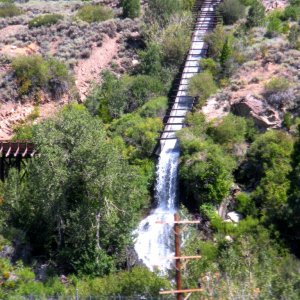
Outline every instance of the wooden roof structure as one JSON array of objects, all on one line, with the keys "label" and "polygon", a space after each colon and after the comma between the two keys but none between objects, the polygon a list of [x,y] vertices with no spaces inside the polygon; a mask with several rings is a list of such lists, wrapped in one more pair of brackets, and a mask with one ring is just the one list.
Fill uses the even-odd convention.
[{"label": "wooden roof structure", "polygon": [[36,152],[35,148],[33,143],[29,141],[18,141],[4,140],[0,140],[0,157],[3,158],[17,158],[15,157],[24,158],[30,158],[34,156]]}]

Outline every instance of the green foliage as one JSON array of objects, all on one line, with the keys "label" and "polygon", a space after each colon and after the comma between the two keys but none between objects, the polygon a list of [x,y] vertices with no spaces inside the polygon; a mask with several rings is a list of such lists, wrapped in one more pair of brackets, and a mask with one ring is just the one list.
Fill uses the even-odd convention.
[{"label": "green foliage", "polygon": [[264,92],[267,96],[268,95],[280,92],[284,92],[288,90],[290,86],[290,84],[289,80],[283,77],[277,77],[273,78],[265,84],[264,88]]},{"label": "green foliage", "polygon": [[80,281],[77,285],[79,292],[79,296],[86,298],[90,296],[94,297],[105,296],[107,297],[116,295],[129,296],[157,297],[161,288],[170,288],[169,282],[165,279],[160,277],[144,268],[140,267],[135,267],[130,271],[122,272],[115,274],[102,278],[87,279],[84,281]]},{"label": "green foliage", "polygon": [[184,60],[186,54],[190,46],[190,41],[191,41],[188,27],[184,26],[181,24],[176,24],[176,23],[168,26],[165,30],[162,37],[162,53],[164,62],[171,65],[177,65]]},{"label": "green foliage", "polygon": [[43,59],[40,55],[33,55],[31,56],[20,56],[14,59],[12,63],[12,67],[15,73],[19,87],[19,92],[20,96],[28,94],[32,92],[36,92],[40,89],[45,89],[49,91],[54,98],[58,98],[64,94],[69,88],[73,83],[73,81],[65,64],[53,58],[49,58],[48,60]]},{"label": "green foliage", "polygon": [[133,19],[139,17],[141,8],[140,7],[140,0],[122,0],[123,13],[124,17],[132,18]]},{"label": "green foliage", "polygon": [[193,96],[194,97],[199,97],[199,106],[202,106],[207,98],[211,95],[215,93],[217,91],[217,87],[213,77],[211,73],[209,71],[205,71],[203,72],[198,74],[192,77],[189,83],[189,95]]},{"label": "green foliage", "polygon": [[270,38],[274,37],[282,32],[282,20],[281,22],[282,16],[282,12],[278,11],[273,11],[268,17],[268,22],[266,35]]},{"label": "green foliage", "polygon": [[113,136],[120,136],[131,146],[130,153],[131,151],[130,157],[136,157],[145,158],[151,156],[156,145],[159,135],[158,131],[162,129],[163,125],[161,119],[157,118],[144,118],[137,114],[127,114],[112,123],[110,129],[113,133]]},{"label": "green foliage", "polygon": [[224,0],[219,6],[219,10],[223,18],[223,20],[226,25],[230,25],[235,23],[237,21],[245,16],[245,6],[241,4],[242,3],[238,0]]},{"label": "green foliage", "polygon": [[57,23],[58,21],[63,19],[63,16],[59,14],[47,14],[45,15],[39,16],[32,19],[28,24],[29,28],[44,26],[50,26]]},{"label": "green foliage", "polygon": [[131,76],[126,75],[120,79],[119,79],[111,73],[105,72],[103,75],[103,82],[101,86],[95,89],[94,93],[89,96],[85,104],[91,113],[95,115],[99,115],[105,122],[109,122],[111,119],[120,117],[125,113],[130,113],[140,107],[152,97],[164,94],[164,87],[160,80],[150,76],[145,75]]},{"label": "green foliage", "polygon": [[263,25],[264,24],[265,12],[265,8],[263,4],[259,1],[255,0],[251,6],[250,7],[248,13],[246,24],[247,27],[250,28]]},{"label": "green foliage", "polygon": [[196,2],[196,0],[182,0],[181,3],[183,9],[185,10],[192,11],[193,8]]},{"label": "green foliage", "polygon": [[[268,231],[261,226],[253,219],[249,219],[240,223],[246,222],[251,229],[243,232],[235,237],[231,243],[220,239],[214,242],[203,242],[199,234],[190,235],[188,239],[185,243],[185,254],[190,255],[200,251],[203,259],[190,261],[188,268],[183,271],[184,283],[188,286],[196,286],[200,282],[204,290],[202,294],[205,298],[213,297],[217,299],[237,299],[242,294],[247,299],[297,299],[299,296],[299,262],[289,254],[270,238]],[[237,228],[241,226],[247,228],[243,225],[238,225]]]},{"label": "green foliage", "polygon": [[296,49],[300,49],[300,29],[299,25],[293,25],[292,27],[291,25],[290,31],[288,36],[289,44],[290,42],[290,47]]},{"label": "green foliage", "polygon": [[293,121],[292,115],[288,112],[284,114],[283,122],[283,126],[287,128],[289,130],[290,130],[292,125],[293,125],[294,122]]},{"label": "green foliage", "polygon": [[161,119],[163,118],[168,107],[168,101],[167,97],[159,97],[150,100],[143,105],[139,110],[139,115],[140,113],[141,117],[147,118],[148,117],[160,117]]},{"label": "green foliage", "polygon": [[224,75],[227,75],[229,68],[229,61],[231,57],[233,51],[228,39],[226,39],[226,41],[223,46],[222,50],[220,54],[220,58],[219,59],[221,68]]},{"label": "green foliage", "polygon": [[227,39],[227,36],[225,32],[224,27],[220,24],[218,24],[211,34],[210,32],[205,38],[205,40],[208,44],[209,48],[209,57],[210,57],[215,60],[218,60],[220,56],[222,50]]},{"label": "green foliage", "polygon": [[163,26],[167,24],[169,20],[170,16],[180,11],[181,7],[181,1],[179,0],[149,0],[148,3],[148,12],[147,12],[150,16],[151,21],[155,21],[154,20],[158,22]]},{"label": "green foliage", "polygon": [[186,196],[189,201],[195,205],[198,206],[205,202],[216,203],[220,203],[224,197],[228,195],[230,186],[232,185],[232,177],[231,173],[235,165],[231,157],[230,157],[224,153],[220,146],[213,144],[207,141],[203,141],[194,139],[192,143],[186,143],[182,136],[180,142],[184,144],[182,161],[180,168],[180,179]]},{"label": "green foliage", "polygon": [[291,155],[293,147],[293,139],[286,133],[278,131],[269,131],[262,135],[258,136],[249,149],[249,154],[248,167],[245,171],[246,178],[248,179],[248,184],[255,182],[256,187],[250,196],[255,200],[257,207],[260,209],[260,213],[267,222],[274,219],[281,219],[287,202],[287,195],[290,184],[288,179],[288,175],[291,170]]},{"label": "green foliage", "polygon": [[21,185],[20,180],[17,173],[8,179],[2,209],[6,218],[7,224],[26,231],[26,238],[31,241],[35,252],[48,257],[55,253],[53,260],[66,270],[75,271],[79,273],[101,275],[108,273],[124,263],[126,259],[124,248],[131,244],[131,233],[139,217],[140,210],[145,207],[148,199],[148,190],[149,178],[143,175],[138,167],[131,167],[123,157],[117,144],[112,141],[108,141],[103,126],[98,119],[92,118],[88,112],[81,106],[68,106],[55,118],[35,127],[33,140],[40,154],[31,164],[25,184]]},{"label": "green foliage", "polygon": [[110,8],[100,5],[93,5],[87,4],[78,9],[76,16],[83,21],[90,23],[96,22],[100,22],[113,18],[113,12]]},{"label": "green foliage", "polygon": [[158,44],[154,43],[150,43],[146,49],[147,50],[139,51],[140,62],[141,60],[140,66],[140,70],[142,74],[150,75],[151,76],[155,76],[159,75],[162,70],[162,52],[161,48]]},{"label": "green foliage", "polygon": [[7,18],[17,16],[22,14],[24,12],[19,8],[15,5],[15,4],[7,2],[6,4],[4,1],[3,5],[1,2],[0,5],[0,18]]},{"label": "green foliage", "polygon": [[207,71],[211,73],[214,77],[216,77],[219,71],[218,69],[218,65],[216,61],[211,58],[204,58],[200,60],[199,64],[201,68],[203,71]]},{"label": "green foliage", "polygon": [[246,216],[251,215],[253,216],[257,214],[257,210],[255,204],[255,203],[249,194],[243,193],[239,193],[236,197],[237,207],[237,211],[241,213]]},{"label": "green foliage", "polygon": [[294,145],[291,160],[292,170],[289,177],[290,181],[290,188],[288,192],[288,205],[287,214],[285,222],[288,226],[284,231],[286,236],[287,236],[289,241],[292,242],[292,246],[296,249],[298,255],[300,250],[299,247],[299,243],[300,237],[299,233],[300,223],[299,217],[300,211],[300,190],[299,186],[300,180],[300,127],[298,124],[298,134],[297,139]]},{"label": "green foliage", "polygon": [[287,6],[284,11],[283,18],[283,20],[299,21],[300,19],[300,5],[298,6]]},{"label": "green foliage", "polygon": [[246,137],[247,129],[247,123],[245,118],[236,116],[232,114],[225,117],[215,125],[208,128],[208,133],[213,139],[215,143],[223,144],[232,146],[235,144],[244,142]]}]

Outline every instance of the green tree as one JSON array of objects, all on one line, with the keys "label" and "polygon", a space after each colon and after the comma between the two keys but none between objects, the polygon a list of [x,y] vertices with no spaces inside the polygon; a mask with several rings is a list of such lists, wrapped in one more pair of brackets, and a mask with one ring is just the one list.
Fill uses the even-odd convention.
[{"label": "green tree", "polygon": [[35,253],[51,258],[67,271],[75,271],[81,273],[102,275],[111,271],[126,262],[125,247],[131,244],[131,233],[139,217],[139,212],[146,204],[148,197],[148,177],[143,176],[138,167],[129,166],[117,145],[107,139],[104,127],[98,120],[90,116],[83,106],[72,106],[66,108],[54,119],[48,120],[35,128],[33,140],[40,155],[32,163],[28,172],[28,178],[25,186],[20,185],[20,178],[8,180],[5,196],[5,204],[3,208],[7,213],[7,223],[25,231]]},{"label": "green tree", "polygon": [[232,49],[229,42],[228,38],[227,37],[226,41],[223,46],[222,51],[221,51],[219,60],[223,75],[227,76],[229,69],[229,61],[231,57],[232,53]]},{"label": "green tree", "polygon": [[158,44],[154,43],[152,43],[144,50],[139,52],[139,55],[141,63],[140,62],[141,73],[152,76],[158,76],[162,70],[162,52],[161,48]]},{"label": "green tree", "polygon": [[140,13],[140,0],[122,0],[123,13],[124,17],[132,18],[133,19],[139,17]]},{"label": "green tree", "polygon": [[247,27],[250,28],[257,26],[260,26],[264,24],[265,12],[265,8],[263,4],[259,1],[255,0],[253,4],[250,7],[248,13],[246,24]]}]

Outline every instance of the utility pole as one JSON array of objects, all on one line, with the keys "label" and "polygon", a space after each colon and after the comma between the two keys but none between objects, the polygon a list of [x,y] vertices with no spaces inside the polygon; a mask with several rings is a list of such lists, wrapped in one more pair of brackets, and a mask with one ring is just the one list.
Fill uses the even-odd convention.
[{"label": "utility pole", "polygon": [[[182,290],[182,286],[181,269],[181,260],[180,255],[181,257],[180,244],[180,230],[178,220],[179,222],[179,217],[178,213],[175,213],[174,216],[174,223],[175,243],[175,249],[176,265],[175,263],[176,271],[176,280],[177,290]],[[177,296],[177,300],[182,300],[183,293],[178,293]]]},{"label": "utility pole", "polygon": [[202,292],[204,290],[199,288],[193,289],[182,289],[181,266],[181,260],[190,259],[199,259],[202,257],[198,255],[190,256],[181,256],[180,237],[180,224],[185,224],[183,225],[192,224],[198,224],[201,222],[199,221],[180,220],[179,214],[175,212],[174,217],[174,221],[172,222],[158,221],[155,223],[161,224],[174,223],[175,246],[175,256],[170,258],[175,260],[176,274],[176,290],[166,291],[161,291],[160,293],[161,295],[172,294],[176,294],[176,299],[179,300],[183,300],[184,293]]}]

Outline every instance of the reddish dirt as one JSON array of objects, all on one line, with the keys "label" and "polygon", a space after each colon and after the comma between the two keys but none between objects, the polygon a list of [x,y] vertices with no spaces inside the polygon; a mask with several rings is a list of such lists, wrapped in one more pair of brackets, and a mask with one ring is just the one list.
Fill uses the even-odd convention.
[{"label": "reddish dirt", "polygon": [[15,46],[9,45],[5,45],[0,51],[1,54],[3,54],[7,55],[11,57],[14,57],[18,55],[30,55],[35,54],[39,52],[39,48],[37,44],[33,43],[32,43],[28,45],[28,46],[20,48]]},{"label": "reddish dirt", "polygon": [[22,29],[26,28],[26,26],[22,25],[9,25],[2,29],[0,29],[0,41],[3,40],[8,37],[14,35],[20,31]]},{"label": "reddish dirt", "polygon": [[117,55],[119,46],[117,42],[119,35],[112,39],[107,36],[104,37],[102,48],[95,47],[92,52],[91,56],[87,59],[81,59],[78,63],[74,70],[75,71],[76,85],[79,91],[82,102],[86,97],[90,89],[93,84],[99,82],[99,73],[109,65],[115,55]]}]

